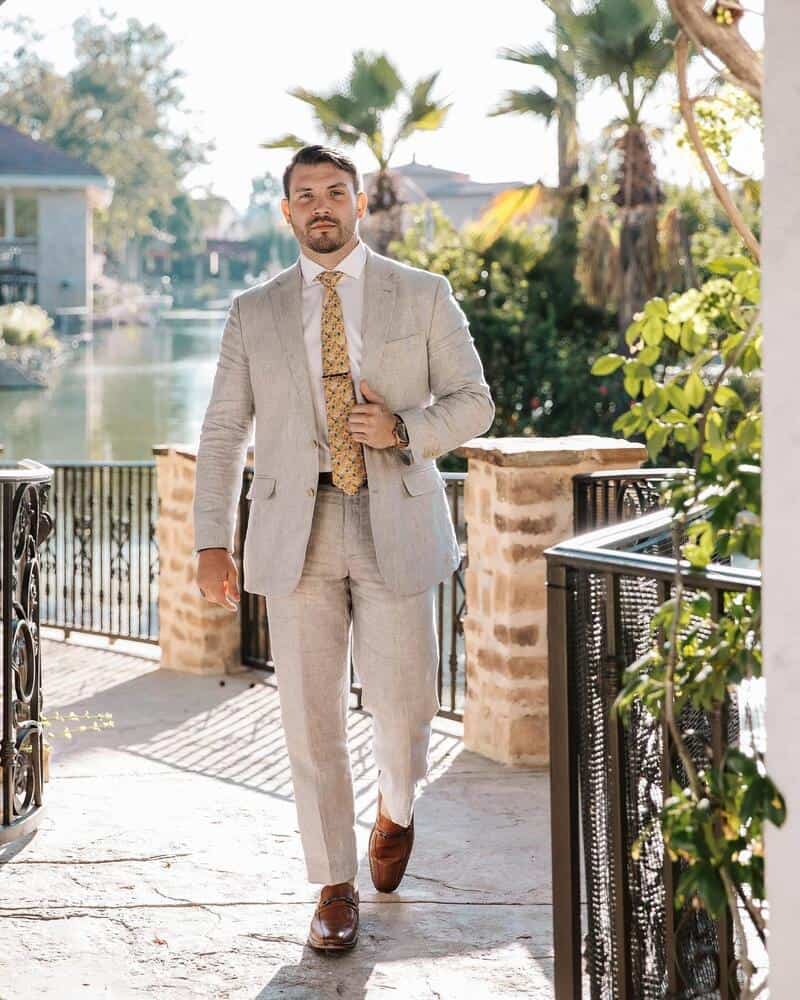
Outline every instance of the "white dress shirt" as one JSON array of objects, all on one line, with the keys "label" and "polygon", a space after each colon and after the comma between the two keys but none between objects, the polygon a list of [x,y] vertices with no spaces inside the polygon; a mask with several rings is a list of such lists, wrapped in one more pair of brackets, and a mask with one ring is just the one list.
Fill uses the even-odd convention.
[{"label": "white dress shirt", "polygon": [[[332,471],[328,441],[327,420],[322,374],[321,319],[325,287],[315,279],[317,274],[327,269],[300,252],[300,264],[303,276],[302,299],[302,314],[304,338],[308,362],[317,427],[317,438],[320,448],[319,471]],[[362,404],[364,400],[359,388],[360,369],[362,350],[362,329],[366,251],[363,243],[360,239],[352,251],[331,270],[341,271],[344,275],[335,286],[341,300],[350,365],[357,402]]]}]

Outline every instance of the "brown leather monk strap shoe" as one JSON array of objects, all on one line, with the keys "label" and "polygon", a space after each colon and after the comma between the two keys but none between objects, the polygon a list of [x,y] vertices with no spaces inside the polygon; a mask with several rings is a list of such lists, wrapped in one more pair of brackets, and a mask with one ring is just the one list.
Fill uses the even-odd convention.
[{"label": "brown leather monk strap shoe", "polygon": [[378,891],[391,892],[395,890],[403,878],[414,841],[414,823],[413,812],[409,826],[403,827],[384,816],[381,812],[381,794],[379,789],[378,794],[378,813],[370,836],[368,849],[370,868],[373,884]]},{"label": "brown leather monk strap shoe", "polygon": [[312,948],[325,952],[345,950],[354,947],[358,938],[359,914],[359,890],[346,882],[323,886],[309,930],[308,943]]}]

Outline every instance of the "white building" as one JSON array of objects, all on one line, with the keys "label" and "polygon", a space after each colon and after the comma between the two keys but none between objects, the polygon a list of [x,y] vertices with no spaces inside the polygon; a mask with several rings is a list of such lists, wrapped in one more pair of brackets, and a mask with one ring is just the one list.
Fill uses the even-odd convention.
[{"label": "white building", "polygon": [[15,287],[8,273],[10,269],[32,272],[35,277],[36,301],[53,316],[59,308],[92,308],[93,210],[109,206],[112,194],[112,182],[99,170],[63,152],[49,143],[36,140],[9,126],[0,124],[0,274],[0,289]]}]

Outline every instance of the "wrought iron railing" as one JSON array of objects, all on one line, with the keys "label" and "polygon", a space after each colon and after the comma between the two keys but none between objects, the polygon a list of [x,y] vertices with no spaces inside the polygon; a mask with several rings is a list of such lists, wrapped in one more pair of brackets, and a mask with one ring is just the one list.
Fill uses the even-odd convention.
[{"label": "wrought iron railing", "polygon": [[[585,534],[548,550],[548,634],[550,673],[550,756],[555,968],[555,988],[558,999],[581,997],[581,936],[585,929],[585,963],[593,1000],[714,997],[723,1000],[738,996],[735,953],[729,912],[717,921],[689,906],[676,912],[672,904],[681,863],[669,861],[656,819],[672,779],[685,786],[686,778],[665,727],[640,704],[634,704],[627,727],[611,711],[625,668],[648,649],[653,639],[650,624],[655,609],[671,596],[676,566],[671,554],[668,511],[657,512]],[[678,722],[695,762],[719,764],[728,746],[737,743],[746,729],[754,742],[763,713],[757,688],[747,685],[708,713],[685,709]],[[708,592],[717,615],[721,613],[727,593],[760,586],[760,572],[716,563],[703,572],[680,565],[685,593]],[[580,884],[581,854],[585,876],[586,918],[582,928]],[[630,847],[647,830],[641,852],[634,859]]]},{"label": "wrought iron railing", "polygon": [[574,529],[575,534],[639,517],[660,507],[661,487],[681,470],[666,468],[654,469],[643,469],[611,470],[579,475],[573,477]]},{"label": "wrought iron railing", "polygon": [[158,587],[159,555],[156,531],[159,505],[155,462],[146,460],[125,462],[53,462],[52,511],[55,527],[42,553],[42,624],[63,628],[68,633],[72,631],[158,642]]},{"label": "wrought iron railing", "polygon": [[[457,720],[463,720],[463,706],[466,689],[464,633],[463,628],[466,595],[464,577],[467,554],[466,529],[464,518],[464,488],[466,473],[447,473],[442,473],[445,480],[448,499],[462,555],[461,563],[450,579],[439,584],[437,599],[437,625],[439,645],[438,693],[441,707],[438,715]],[[241,591],[241,637],[242,663],[272,672],[274,668],[269,636],[268,613],[264,596]],[[238,555],[240,563],[244,536],[247,528],[248,504],[245,498],[252,476],[252,469],[248,468],[245,472],[240,505]],[[357,706],[361,707],[361,688],[351,659],[351,691],[356,696]]]},{"label": "wrought iron railing", "polygon": [[39,548],[52,530],[52,520],[44,507],[53,470],[36,462],[25,460],[11,465],[5,462],[0,470],[0,592],[2,599],[2,740],[0,747],[0,769],[2,797],[2,823],[0,827],[0,843],[7,843],[37,828],[43,813],[44,745],[41,644],[39,634],[40,590]]}]

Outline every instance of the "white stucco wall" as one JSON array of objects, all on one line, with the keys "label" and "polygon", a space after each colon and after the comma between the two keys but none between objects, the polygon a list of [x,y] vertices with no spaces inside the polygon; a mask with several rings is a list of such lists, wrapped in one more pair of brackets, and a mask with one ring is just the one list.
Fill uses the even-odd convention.
[{"label": "white stucco wall", "polygon": [[92,306],[91,271],[92,236],[92,217],[85,190],[41,190],[39,194],[38,269],[38,302],[52,315],[58,307]]},{"label": "white stucco wall", "polygon": [[800,595],[800,526],[797,513],[800,502],[800,344],[797,319],[800,308],[800,115],[800,61],[796,57],[800,15],[793,0],[769,0],[766,6],[766,87],[764,105],[766,128],[766,159],[763,212],[765,358],[764,539],[764,607],[765,671],[767,687],[767,767],[788,801],[788,820],[780,831],[767,828],[766,870],[769,907],[770,996],[776,1000],[797,996],[800,934],[800,637],[798,602]]}]

